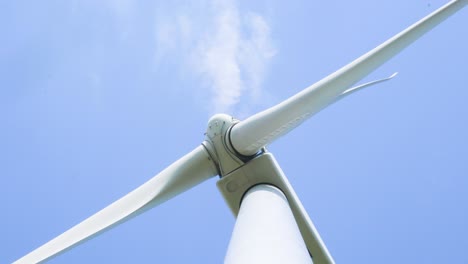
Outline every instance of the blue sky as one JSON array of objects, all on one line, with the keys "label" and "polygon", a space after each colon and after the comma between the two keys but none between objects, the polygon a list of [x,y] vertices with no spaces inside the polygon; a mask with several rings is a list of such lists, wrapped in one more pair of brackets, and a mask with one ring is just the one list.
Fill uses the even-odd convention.
[{"label": "blue sky", "polygon": [[[202,142],[206,124],[211,115],[221,111],[243,118],[283,100],[331,73],[442,5],[447,1],[289,1],[285,2],[213,0],[190,1],[102,1],[3,1],[0,5],[0,118],[0,169],[2,177],[0,234],[0,263],[9,263],[41,245],[137,187]],[[369,81],[399,72],[395,79],[355,94],[326,109],[269,147],[293,185],[337,263],[466,263],[468,243],[468,108],[467,104],[468,10],[462,10],[364,80]],[[219,194],[212,179],[172,200],[54,259],[49,263],[220,263],[223,259],[235,220]]]}]

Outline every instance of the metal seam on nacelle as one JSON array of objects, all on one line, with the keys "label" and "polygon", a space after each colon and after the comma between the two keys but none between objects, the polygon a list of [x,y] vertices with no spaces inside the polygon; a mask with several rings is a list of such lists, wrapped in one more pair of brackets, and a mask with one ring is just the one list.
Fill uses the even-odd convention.
[{"label": "metal seam on nacelle", "polygon": [[[205,150],[209,158],[214,164],[215,169],[218,175],[221,175],[221,172],[219,168],[219,162],[217,158],[216,159],[216,150],[212,147],[210,142],[205,140],[201,144]],[[212,153],[212,151],[215,152],[215,153]]]}]

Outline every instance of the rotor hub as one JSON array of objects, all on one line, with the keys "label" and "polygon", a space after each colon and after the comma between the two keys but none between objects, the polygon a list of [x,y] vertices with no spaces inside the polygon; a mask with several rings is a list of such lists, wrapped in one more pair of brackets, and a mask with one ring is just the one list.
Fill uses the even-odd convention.
[{"label": "rotor hub", "polygon": [[205,141],[202,143],[215,163],[219,174],[222,177],[242,166],[245,162],[242,156],[235,151],[231,143],[229,135],[230,129],[240,121],[229,115],[223,114],[217,114],[209,119],[207,130],[205,134]]}]

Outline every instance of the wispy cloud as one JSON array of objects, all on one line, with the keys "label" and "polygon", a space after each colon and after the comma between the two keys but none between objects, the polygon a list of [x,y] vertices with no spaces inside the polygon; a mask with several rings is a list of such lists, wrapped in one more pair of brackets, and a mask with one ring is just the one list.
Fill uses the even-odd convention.
[{"label": "wispy cloud", "polygon": [[233,113],[241,99],[252,102],[261,94],[261,85],[270,61],[276,52],[272,44],[270,28],[265,18],[259,14],[247,11],[241,12],[235,1],[227,0],[212,0],[203,3],[196,7],[187,5],[178,7],[167,14],[159,14],[156,28],[157,52],[157,59],[175,53],[183,54],[184,67],[188,68],[199,77],[211,95],[211,111]]}]

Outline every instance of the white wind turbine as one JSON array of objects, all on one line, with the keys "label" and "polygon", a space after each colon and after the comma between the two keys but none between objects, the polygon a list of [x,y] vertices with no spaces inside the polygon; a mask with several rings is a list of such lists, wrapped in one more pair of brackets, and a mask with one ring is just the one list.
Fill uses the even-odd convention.
[{"label": "white wind turbine", "polygon": [[147,210],[216,175],[221,177],[217,185],[234,214],[238,217],[226,258],[226,262],[250,263],[265,263],[280,262],[285,258],[291,263],[299,262],[334,263],[332,258],[300,202],[272,155],[264,147],[281,136],[289,132],[316,113],[334,102],[355,91],[381,81],[389,80],[393,75],[388,78],[351,88],[350,87],[401,51],[421,36],[466,5],[468,0],[454,0],[429,15],[364,55],[318,82],[279,104],[241,121],[226,115],[216,115],[209,120],[205,140],[201,145],[174,163],[150,180],[135,190],[69,230],[16,261],[15,263],[36,263],[45,261]]}]

